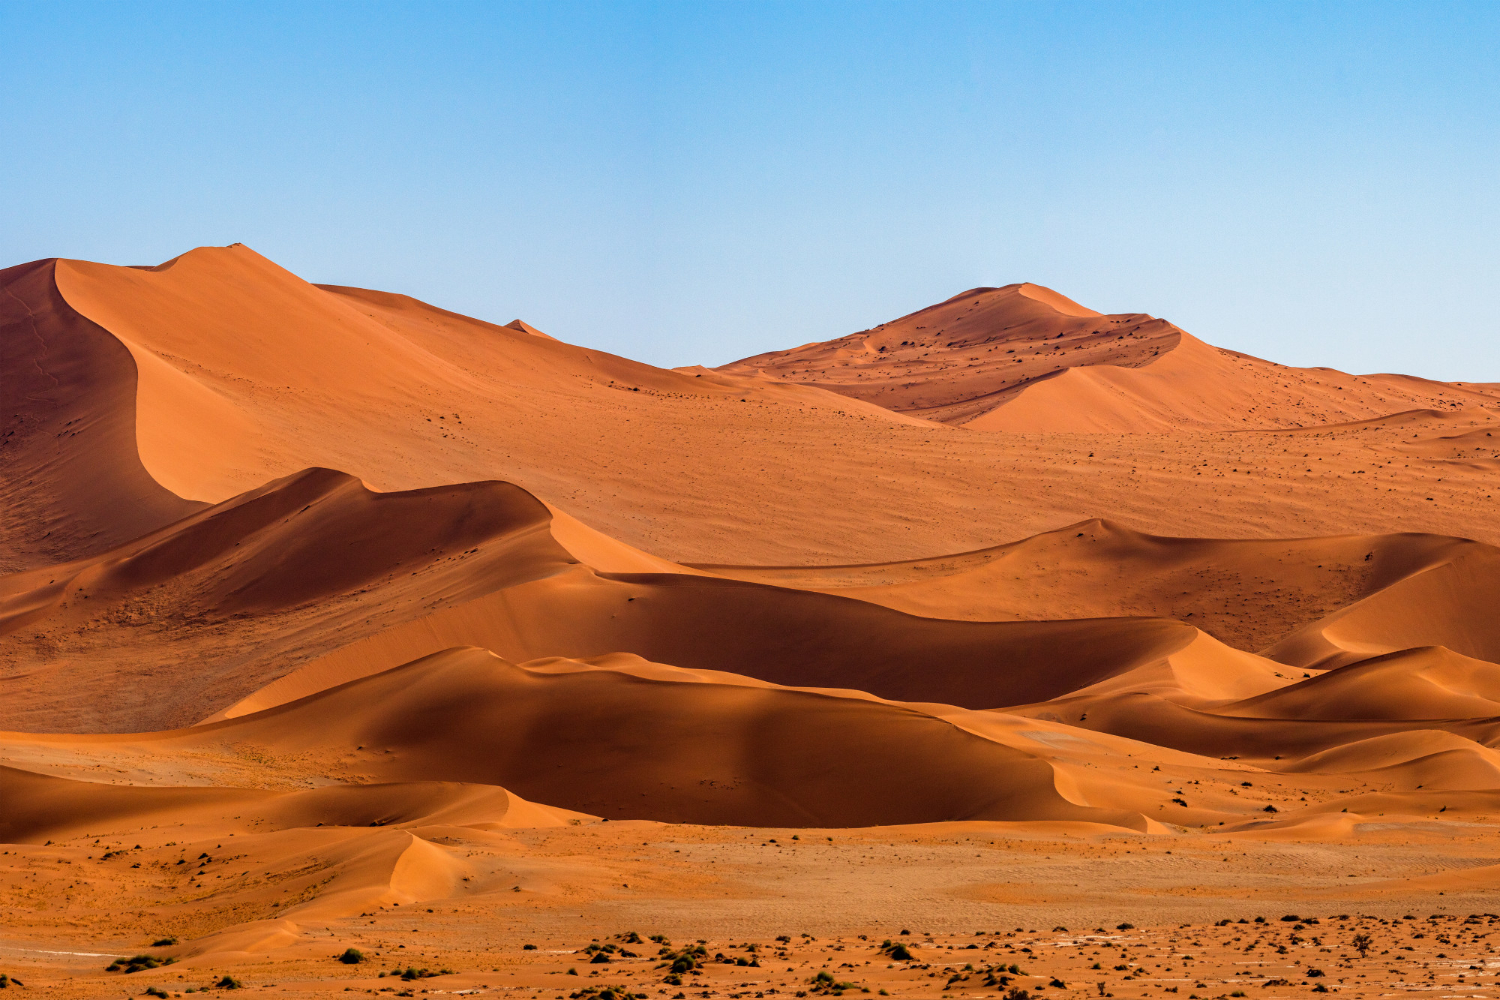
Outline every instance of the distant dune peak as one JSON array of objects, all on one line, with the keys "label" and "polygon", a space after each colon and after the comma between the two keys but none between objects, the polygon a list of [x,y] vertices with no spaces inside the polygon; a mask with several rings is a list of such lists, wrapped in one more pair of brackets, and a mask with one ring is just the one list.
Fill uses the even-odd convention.
[{"label": "distant dune peak", "polygon": [[1124,433],[1306,427],[1364,421],[1411,409],[1451,410],[1455,406],[1494,403],[1495,386],[1439,383],[1393,375],[1355,376],[1328,367],[1295,369],[1202,342],[1168,321],[1142,313],[1101,314],[1042,284],[1017,283],[998,287],[976,287],[899,318],[847,336],[747,358],[718,369],[814,386],[907,414],[979,431]]},{"label": "distant dune peak", "polygon": [[1092,365],[1147,366],[1178,345],[1182,332],[1170,323],[1142,314],[1102,315],[1043,285],[1016,283],[998,287],[977,287],[900,318],[842,338],[766,354],[724,366],[721,370],[743,374],[755,373],[816,386],[904,412],[954,424],[964,424],[1000,406],[1030,384],[1074,367]]}]

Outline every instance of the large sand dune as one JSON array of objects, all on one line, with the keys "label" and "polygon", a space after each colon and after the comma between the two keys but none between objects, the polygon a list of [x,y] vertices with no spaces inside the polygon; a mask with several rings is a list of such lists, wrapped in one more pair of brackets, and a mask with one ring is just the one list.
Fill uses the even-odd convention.
[{"label": "large sand dune", "polygon": [[[496,927],[552,928],[649,902],[731,928],[751,869],[734,850],[819,850],[808,884],[767,890],[779,912],[817,912],[843,934],[839,906],[1010,919],[1017,906],[1052,927],[1047,894],[1128,875],[1136,837],[1229,862],[1231,844],[1318,844],[1310,869],[1380,835],[1435,844],[1491,836],[1500,807],[1499,397],[1494,386],[1287,368],[1211,346],[1146,314],[1104,316],[1036,284],[975,290],[875,329],[726,366],[667,371],[554,339],[521,320],[496,326],[392,293],[310,284],[241,246],[196,250],[152,269],[49,260],[0,271],[6,425],[0,435],[0,792],[0,867],[24,954],[97,954],[86,935],[149,943],[151,921],[183,938],[153,953],[192,963],[323,962],[395,914],[469,914],[458,933],[471,965]],[[1282,886],[1282,896],[1344,901],[1488,891],[1494,877],[1408,862],[1409,882]],[[900,845],[963,850],[903,897],[888,863],[860,867]],[[1019,839],[1011,877],[966,875],[974,836]],[[1175,889],[1140,881],[1139,893],[1187,899],[1215,880],[1171,866]],[[1039,889],[1041,850],[1085,854]],[[95,979],[55,982],[65,995],[99,995]]]},{"label": "large sand dune", "polygon": [[1006,431],[1136,433],[1178,430],[1304,427],[1368,419],[1410,409],[1493,405],[1500,400],[1500,385],[1447,384],[1394,375],[1353,376],[1329,368],[1295,369],[1211,346],[1167,322],[1142,314],[1102,315],[1040,285],[1022,284],[974,289],[891,322],[835,340],[759,355],[721,367],[729,373],[761,373],[795,383],[815,386],[897,410],[976,429]]}]

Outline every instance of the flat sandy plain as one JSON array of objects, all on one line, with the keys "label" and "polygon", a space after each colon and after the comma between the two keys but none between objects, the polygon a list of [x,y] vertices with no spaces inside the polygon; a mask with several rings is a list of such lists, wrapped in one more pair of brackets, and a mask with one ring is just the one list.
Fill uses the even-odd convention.
[{"label": "flat sandy plain", "polygon": [[396,294],[310,284],[238,245],[196,250],[154,268],[49,259],[0,271],[5,426],[0,432],[0,974],[23,996],[100,997],[242,988],[307,995],[456,993],[577,998],[826,995],[1073,997],[1384,995],[1495,996],[1500,746],[1500,386],[1291,368],[1215,347],[1149,314],[1102,315],[1036,284],[975,289],[879,327],[714,368],[659,369],[558,341],[521,321],[489,325]]}]

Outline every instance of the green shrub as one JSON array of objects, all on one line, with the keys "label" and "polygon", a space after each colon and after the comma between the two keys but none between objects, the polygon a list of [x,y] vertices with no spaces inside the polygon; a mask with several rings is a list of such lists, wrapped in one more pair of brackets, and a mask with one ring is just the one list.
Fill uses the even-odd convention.
[{"label": "green shrub", "polygon": [[888,940],[882,944],[880,951],[890,958],[899,961],[911,961],[915,958],[912,953],[904,943],[893,943]]},{"label": "green shrub", "polygon": [[338,961],[344,964],[358,964],[365,961],[365,955],[358,949],[351,947],[338,956]]},{"label": "green shrub", "polygon": [[127,974],[157,968],[175,963],[176,959],[172,958],[163,959],[149,955],[137,955],[130,958],[120,958],[113,961],[105,970],[110,972],[123,971]]}]

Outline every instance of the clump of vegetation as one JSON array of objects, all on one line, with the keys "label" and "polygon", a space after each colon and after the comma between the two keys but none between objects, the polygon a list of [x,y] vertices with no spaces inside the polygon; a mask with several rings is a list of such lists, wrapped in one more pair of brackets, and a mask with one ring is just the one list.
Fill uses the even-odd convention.
[{"label": "clump of vegetation", "polygon": [[664,981],[671,985],[682,985],[681,976],[685,974],[699,974],[707,955],[706,948],[701,944],[694,944],[675,951],[664,944],[658,955],[661,961],[657,968],[668,970]]},{"label": "clump of vegetation", "polygon": [[363,952],[356,948],[350,947],[338,956],[338,961],[344,964],[360,964],[366,960]]},{"label": "clump of vegetation", "polygon": [[893,960],[900,961],[914,961],[914,956],[904,943],[896,942],[886,939],[879,948],[880,952]]},{"label": "clump of vegetation", "polygon": [[531,943],[523,944],[523,950],[528,951],[532,951],[537,950],[537,945]]},{"label": "clump of vegetation", "polygon": [[570,994],[570,1000],[646,1000],[647,995],[643,993],[632,993],[626,987],[597,985],[585,987],[574,993]]},{"label": "clump of vegetation", "polygon": [[1366,933],[1359,933],[1354,936],[1351,941],[1351,945],[1359,952],[1362,959],[1366,957],[1367,953],[1373,945],[1373,941],[1370,935]]},{"label": "clump of vegetation", "polygon": [[24,987],[24,983],[18,979],[11,977],[4,973],[0,973],[0,989],[4,989],[12,985],[20,987]]},{"label": "clump of vegetation", "polygon": [[218,981],[214,984],[216,988],[223,989],[238,989],[243,988],[243,984],[235,978],[226,974]]},{"label": "clump of vegetation", "polygon": [[[591,955],[590,962],[594,964],[610,963],[612,954],[625,958],[633,958],[638,957],[637,953],[610,943],[601,944],[594,942],[584,948],[583,953]],[[639,943],[640,938],[632,933],[632,937]]]},{"label": "clump of vegetation", "polygon": [[733,965],[739,967],[748,967],[759,968],[760,964],[756,952],[756,944],[747,944],[746,948],[750,953],[749,957],[739,956],[734,957],[728,956],[721,952],[715,954],[714,961],[722,964]]},{"label": "clump of vegetation", "polygon": [[161,998],[168,998],[169,994],[160,988],[152,986],[147,988],[144,994],[146,996]]},{"label": "clump of vegetation", "polygon": [[1118,924],[1116,930],[1123,931],[1134,929],[1134,924],[1127,922]]},{"label": "clump of vegetation", "polygon": [[110,972],[122,971],[128,974],[146,970],[159,968],[163,966],[173,964],[177,959],[168,957],[164,959],[149,955],[137,955],[130,958],[117,958],[104,970]]},{"label": "clump of vegetation", "polygon": [[984,985],[995,988],[1002,989],[1009,985],[1012,975],[1021,975],[1020,967],[1014,964],[1008,966],[1001,964],[983,970],[985,976]]},{"label": "clump of vegetation", "polygon": [[178,945],[178,938],[175,936],[168,936],[156,940],[152,943],[152,947],[166,947]]},{"label": "clump of vegetation", "polygon": [[856,983],[839,981],[825,969],[817,973],[810,982],[811,992],[817,994],[840,995],[847,991],[856,991],[864,989]]},{"label": "clump of vegetation", "polygon": [[449,968],[444,968],[437,970],[430,970],[426,968],[418,968],[409,966],[404,969],[397,968],[390,971],[389,975],[409,982],[417,980],[453,974],[453,970]]}]

